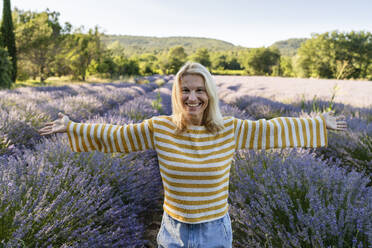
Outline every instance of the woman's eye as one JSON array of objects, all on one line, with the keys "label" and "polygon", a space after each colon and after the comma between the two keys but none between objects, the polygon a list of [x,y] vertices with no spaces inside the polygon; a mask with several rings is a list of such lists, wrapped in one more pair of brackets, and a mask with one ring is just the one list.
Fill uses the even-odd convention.
[{"label": "woman's eye", "polygon": [[188,93],[190,91],[187,89],[182,89],[183,94],[184,93]]}]

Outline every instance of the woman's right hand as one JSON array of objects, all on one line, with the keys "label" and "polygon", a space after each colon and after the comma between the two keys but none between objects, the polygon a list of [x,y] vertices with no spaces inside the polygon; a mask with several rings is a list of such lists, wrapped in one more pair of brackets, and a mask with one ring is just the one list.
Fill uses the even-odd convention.
[{"label": "woman's right hand", "polygon": [[58,119],[52,122],[46,123],[45,126],[38,131],[41,136],[57,133],[63,133],[67,131],[67,126],[69,121],[70,121],[69,117],[61,113],[58,113]]}]

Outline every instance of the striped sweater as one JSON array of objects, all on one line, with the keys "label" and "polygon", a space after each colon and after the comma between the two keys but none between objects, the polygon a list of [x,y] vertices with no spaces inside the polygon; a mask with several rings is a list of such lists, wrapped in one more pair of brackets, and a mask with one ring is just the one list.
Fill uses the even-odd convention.
[{"label": "striped sweater", "polygon": [[67,131],[70,144],[73,151],[78,152],[85,152],[95,150],[103,152],[121,152],[125,153],[150,149],[156,149],[164,190],[165,197],[163,207],[168,214],[175,219],[187,223],[200,223],[214,220],[223,217],[228,210],[228,192],[230,167],[234,153],[237,149],[261,149],[295,147],[318,147],[327,145],[327,132],[324,118],[320,116],[316,118],[289,118],[285,117],[277,118],[268,121],[263,119],[257,121],[243,120],[232,117],[224,117],[224,129],[216,134],[209,134],[203,126],[189,126],[185,133],[179,134],[174,133],[176,128],[172,121],[170,116],[157,116],[137,124],[119,125],[93,124],[84,124],[69,122]]}]

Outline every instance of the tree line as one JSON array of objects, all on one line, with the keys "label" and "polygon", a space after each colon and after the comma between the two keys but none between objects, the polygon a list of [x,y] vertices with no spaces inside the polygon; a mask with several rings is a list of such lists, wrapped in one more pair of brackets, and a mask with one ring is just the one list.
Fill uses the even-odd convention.
[{"label": "tree line", "polygon": [[184,46],[175,46],[161,52],[127,55],[124,47],[117,42],[106,44],[101,41],[104,35],[96,28],[86,31],[82,28],[75,28],[69,23],[61,24],[59,20],[60,13],[48,10],[41,12],[24,11],[16,9],[11,13],[10,6],[10,0],[4,0],[3,15],[1,23],[0,72],[0,86],[7,87],[16,80],[38,79],[42,82],[50,76],[71,76],[75,79],[85,81],[87,77],[92,75],[107,78],[115,79],[132,75],[173,74],[189,59],[203,64],[216,74],[266,75],[270,76],[303,77],[349,79],[372,79],[372,33],[363,31],[341,32],[337,31],[315,34],[309,39],[304,39],[294,56],[282,56],[277,46],[254,48],[238,49],[226,51],[212,51],[207,48],[200,48],[191,54],[187,54]]},{"label": "tree line", "polygon": [[199,48],[208,48],[209,51],[231,51],[235,50],[244,49],[244,47],[239,46],[235,46],[234,44],[221,40],[214,39],[210,38],[190,37],[183,37],[179,36],[171,37],[163,37],[143,36],[121,35],[113,35],[105,34],[102,38],[103,43],[109,45],[115,45],[111,43],[116,43],[120,45],[125,48],[125,55],[131,56],[137,54],[151,53],[152,54],[158,54],[176,45],[184,47],[186,53],[191,54],[195,53]]}]

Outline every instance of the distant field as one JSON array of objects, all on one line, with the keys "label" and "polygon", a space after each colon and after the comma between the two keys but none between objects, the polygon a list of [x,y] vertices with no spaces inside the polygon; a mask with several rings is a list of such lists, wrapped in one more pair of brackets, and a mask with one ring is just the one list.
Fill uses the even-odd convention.
[{"label": "distant field", "polygon": [[[335,95],[334,102],[339,103],[352,105],[354,107],[372,107],[372,81],[342,80],[293,78],[254,76],[213,75],[218,87],[219,97],[227,103],[235,102],[237,98],[245,96],[256,96],[287,103],[297,102],[303,100],[314,100],[314,96],[318,100],[330,101],[334,93]],[[152,83],[162,77],[166,82],[172,82],[174,77],[171,75],[167,76],[156,75],[143,78]],[[171,83],[164,86],[171,90]]]},{"label": "distant field", "polygon": [[[330,100],[335,91],[336,95],[335,102],[345,104],[349,104],[355,107],[372,107],[372,81],[356,81],[336,80],[314,79],[292,78],[249,76],[224,76],[216,75],[214,77],[219,88],[219,96],[226,102],[233,102],[236,98],[247,95],[252,96],[258,96],[278,101],[291,102],[304,98],[307,100],[312,100],[315,95],[317,99]],[[336,85],[338,90],[333,90]]]}]

